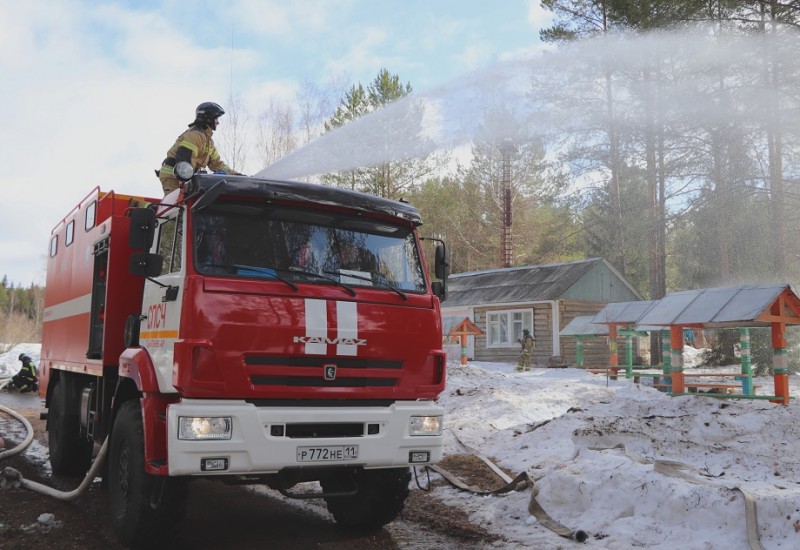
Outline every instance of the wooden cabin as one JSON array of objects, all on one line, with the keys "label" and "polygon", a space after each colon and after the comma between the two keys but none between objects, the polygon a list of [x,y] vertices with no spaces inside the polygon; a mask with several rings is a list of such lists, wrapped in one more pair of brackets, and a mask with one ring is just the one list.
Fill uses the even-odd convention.
[{"label": "wooden cabin", "polygon": [[[560,331],[575,317],[596,314],[611,302],[628,302],[642,299],[635,289],[605,259],[597,257],[579,261],[505,268],[450,275],[447,296],[442,305],[444,336],[464,318],[468,318],[482,330],[483,334],[469,338],[467,356],[472,360],[517,363],[523,330],[528,329],[537,343],[533,353],[533,362],[536,367],[574,365],[576,353],[576,339],[572,337],[560,337]],[[608,359],[608,346],[602,338],[583,348],[583,353],[586,364],[605,364]],[[459,357],[460,345],[446,338],[448,354],[452,357]]]}]

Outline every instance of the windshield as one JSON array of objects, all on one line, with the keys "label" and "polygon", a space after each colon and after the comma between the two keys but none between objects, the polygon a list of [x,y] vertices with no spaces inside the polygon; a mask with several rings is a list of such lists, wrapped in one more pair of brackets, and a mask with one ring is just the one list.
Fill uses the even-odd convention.
[{"label": "windshield", "polygon": [[194,214],[193,225],[195,267],[200,274],[234,277],[277,279],[291,285],[297,282],[320,284],[337,284],[352,287],[376,287],[423,293],[426,287],[415,237],[409,228],[384,222],[317,210],[280,207],[243,202],[217,202]]}]

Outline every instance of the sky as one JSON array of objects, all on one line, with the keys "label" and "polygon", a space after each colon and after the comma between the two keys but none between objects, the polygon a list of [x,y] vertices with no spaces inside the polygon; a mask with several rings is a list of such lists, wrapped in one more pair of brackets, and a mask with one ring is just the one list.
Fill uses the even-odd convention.
[{"label": "sky", "polygon": [[[671,397],[651,387],[623,379],[612,381],[584,370],[534,368],[529,372],[515,373],[514,364],[471,362],[463,366],[450,360],[446,388],[437,401],[445,408],[445,457],[480,452],[513,476],[526,471],[538,486],[538,502],[553,519],[571,529],[587,532],[585,547],[597,550],[644,548],[655,550],[707,550],[711,549],[748,550],[745,514],[745,494],[756,503],[758,533],[763,550],[800,548],[800,462],[797,458],[800,375],[790,375],[790,405],[776,405],[764,400],[726,399],[698,396]],[[527,513],[530,489],[501,496],[478,496],[439,482],[424,498],[433,498],[464,511],[472,523],[505,538],[502,544],[485,547],[512,550],[531,548],[584,548],[553,533]],[[40,344],[20,344],[0,357],[0,379],[19,370],[18,354],[25,351],[39,364]],[[24,452],[32,462],[47,470],[47,448],[35,443]],[[701,350],[685,347],[686,373],[709,373],[709,369],[697,368]],[[0,432],[17,442],[25,437],[19,428],[0,418]],[[291,505],[303,507],[329,517],[321,502],[288,500]],[[773,380],[768,377],[754,379],[761,395],[773,394]],[[10,394],[0,391],[0,404],[9,405]],[[271,498],[283,498],[277,492],[257,487]],[[717,371],[737,372],[737,366],[720,367]],[[661,470],[672,460],[680,469]],[[387,528],[390,532],[401,527],[391,523]],[[441,480],[437,473],[430,474],[434,482]]]},{"label": "sky", "polygon": [[[195,107],[206,100],[225,104],[232,97],[240,100],[249,113],[261,113],[272,99],[291,101],[304,80],[320,84],[339,78],[367,85],[384,67],[420,92],[441,86],[465,74],[541,48],[537,31],[550,23],[550,14],[540,9],[538,0],[507,0],[489,3],[481,0],[413,0],[377,2],[373,0],[234,0],[225,2],[50,0],[0,0],[0,103],[6,107],[0,131],[0,157],[4,172],[0,195],[0,275],[21,286],[45,283],[45,258],[50,232],[63,217],[96,187],[132,195],[161,197],[161,187],[153,173],[178,135],[193,120]],[[244,172],[253,174],[263,168],[250,162]]]}]

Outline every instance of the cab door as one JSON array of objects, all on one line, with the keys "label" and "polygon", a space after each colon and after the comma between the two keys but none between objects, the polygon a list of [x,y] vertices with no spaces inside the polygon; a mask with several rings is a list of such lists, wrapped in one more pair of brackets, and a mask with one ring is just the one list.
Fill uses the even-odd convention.
[{"label": "cab door", "polygon": [[155,367],[160,391],[165,392],[176,392],[172,380],[174,345],[179,333],[185,276],[185,238],[183,209],[175,208],[160,219],[153,246],[153,250],[162,257],[163,261],[161,272],[157,277],[145,280],[140,338],[140,343],[149,353]]}]

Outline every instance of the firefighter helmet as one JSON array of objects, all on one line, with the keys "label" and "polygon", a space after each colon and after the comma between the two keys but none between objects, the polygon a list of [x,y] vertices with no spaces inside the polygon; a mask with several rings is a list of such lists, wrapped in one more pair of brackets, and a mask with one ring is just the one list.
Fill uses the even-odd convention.
[{"label": "firefighter helmet", "polygon": [[19,355],[18,359],[19,361],[30,360],[30,358],[27,354],[23,353]]},{"label": "firefighter helmet", "polygon": [[224,109],[219,104],[212,102],[203,102],[196,109],[196,120],[210,124],[211,124],[219,117],[225,114]]}]

